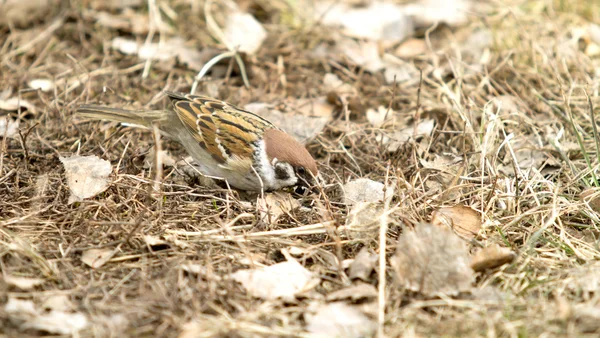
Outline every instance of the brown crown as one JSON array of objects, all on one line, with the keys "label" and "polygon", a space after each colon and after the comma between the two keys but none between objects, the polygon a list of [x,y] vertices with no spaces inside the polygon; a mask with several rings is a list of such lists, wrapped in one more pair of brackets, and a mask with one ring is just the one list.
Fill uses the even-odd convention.
[{"label": "brown crown", "polygon": [[276,158],[280,161],[286,162],[290,164],[294,167],[303,167],[310,171],[315,177],[318,173],[318,170],[316,162],[304,146],[288,134],[280,130],[273,129],[265,130],[264,139],[266,147],[266,153],[270,160]]}]

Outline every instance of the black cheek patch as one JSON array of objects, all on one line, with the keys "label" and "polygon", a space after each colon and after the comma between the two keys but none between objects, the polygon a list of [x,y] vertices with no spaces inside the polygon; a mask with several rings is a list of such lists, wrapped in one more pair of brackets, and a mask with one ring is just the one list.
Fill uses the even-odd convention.
[{"label": "black cheek patch", "polygon": [[288,173],[283,166],[275,166],[275,175],[278,180],[286,180],[290,178]]}]

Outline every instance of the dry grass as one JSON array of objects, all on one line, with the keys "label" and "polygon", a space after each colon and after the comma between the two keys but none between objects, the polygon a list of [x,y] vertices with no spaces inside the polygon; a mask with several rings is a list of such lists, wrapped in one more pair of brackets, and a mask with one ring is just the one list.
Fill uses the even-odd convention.
[{"label": "dry grass", "polygon": [[[598,290],[586,290],[595,270],[585,268],[600,257],[599,213],[578,197],[586,188],[598,189],[598,138],[593,115],[600,105],[600,58],[585,55],[583,41],[573,41],[575,30],[599,19],[596,1],[577,2],[538,0],[495,4],[489,16],[475,17],[465,28],[440,28],[429,37],[437,52],[418,57],[414,63],[423,70],[423,81],[393,86],[386,84],[382,75],[365,72],[345,60],[315,59],[307,50],[330,38],[322,26],[298,27],[284,2],[255,1],[258,16],[265,19],[273,33],[257,56],[245,59],[251,88],[245,89],[237,67],[227,76],[228,61],[216,66],[225,72],[200,85],[199,92],[216,85],[220,98],[241,105],[254,101],[278,103],[288,97],[313,97],[327,94],[322,85],[323,73],[333,72],[356,89],[361,102],[348,121],[343,111],[307,147],[316,157],[329,184],[321,194],[301,201],[307,207],[292,211],[273,225],[259,223],[254,200],[237,192],[209,189],[185,181],[181,173],[166,167],[157,192],[155,171],[142,165],[154,141],[151,133],[104,123],[82,121],[72,117],[76,106],[85,102],[100,102],[112,106],[161,107],[166,103],[157,94],[163,89],[189,91],[195,74],[181,65],[152,63],[144,79],[145,62],[110,49],[111,38],[129,33],[97,27],[82,2],[65,2],[57,15],[27,29],[0,27],[0,91],[10,89],[38,107],[39,113],[22,116],[22,138],[0,139],[0,265],[4,274],[46,278],[46,282],[32,291],[21,291],[0,281],[0,330],[9,336],[37,333],[20,329],[3,309],[9,297],[39,300],[51,294],[67,294],[77,310],[87,315],[94,324],[82,336],[105,336],[120,329],[125,336],[177,336],[191,320],[198,320],[207,336],[304,336],[304,316],[311,299],[302,299],[294,304],[260,301],[246,294],[239,285],[223,277],[251,263],[270,265],[284,259],[280,250],[294,245],[313,253],[301,262],[325,279],[315,290],[324,295],[344,287],[348,276],[325,262],[327,257],[354,258],[363,245],[379,250],[378,240],[350,240],[332,225],[344,225],[347,211],[341,202],[338,185],[358,176],[398,185],[390,206],[386,255],[392,255],[403,229],[430,220],[431,212],[441,205],[465,204],[483,213],[484,229],[470,244],[471,250],[494,244],[510,247],[519,255],[514,263],[477,275],[474,294],[455,297],[426,297],[397,289],[388,263],[383,328],[387,336],[597,336],[600,326],[583,309],[600,307]],[[68,192],[59,155],[93,154],[120,166],[109,189],[92,200],[67,205]],[[430,117],[437,122],[432,136],[406,144],[392,153],[374,137],[381,131],[369,127],[360,106],[368,107],[389,106],[398,113],[397,124]],[[200,8],[183,1],[168,1],[179,17],[169,21],[177,33],[200,49],[217,47],[203,32],[206,26]],[[461,47],[472,31],[489,29],[494,41],[485,65],[477,65],[477,57]],[[95,270],[81,262],[81,253],[92,248],[117,249],[108,264]],[[520,147],[516,140],[529,140],[546,157],[530,168],[518,168]],[[58,86],[51,92],[26,90],[29,79],[52,78]],[[433,169],[423,167],[423,161],[432,161],[436,154],[453,157],[455,165]],[[152,248],[145,243],[144,235],[166,236],[171,245]],[[202,274],[186,273],[181,267],[194,262],[205,267]],[[287,85],[282,85],[276,57],[283,57]],[[510,97],[515,109],[494,105],[497,97]],[[178,145],[167,141],[162,146],[177,155],[185,154]],[[121,314],[126,322],[116,329],[110,315]],[[323,225],[297,234],[295,228],[313,224]],[[369,283],[381,286],[375,273]]]}]

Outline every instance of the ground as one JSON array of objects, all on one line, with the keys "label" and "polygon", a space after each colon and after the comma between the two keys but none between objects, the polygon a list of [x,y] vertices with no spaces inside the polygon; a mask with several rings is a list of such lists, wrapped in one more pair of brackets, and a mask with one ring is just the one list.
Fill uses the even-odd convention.
[{"label": "ground", "polygon": [[[242,106],[257,101],[277,107],[319,101],[327,122],[305,145],[318,162],[325,183],[317,193],[297,198],[296,208],[286,208],[278,219],[264,217],[259,196],[199,183],[180,168],[165,164],[158,172],[154,161],[156,139],[152,131],[74,117],[78,104],[93,103],[134,109],[167,107],[162,90],[189,92],[201,67],[228,48],[208,32],[211,18],[224,28],[228,3],[215,1],[208,16],[204,2],[160,1],[112,7],[110,1],[39,1],[50,5],[42,15],[26,9],[24,22],[0,23],[0,115],[19,120],[18,133],[0,136],[0,331],[9,337],[71,332],[74,318],[86,323],[78,336],[240,337],[271,336],[310,336],[318,306],[333,303],[331,294],[360,284],[347,267],[364,247],[386,258],[361,280],[382,293],[334,299],[357,310],[368,335],[415,337],[462,337],[597,336],[600,331],[600,253],[598,156],[599,142],[595,115],[600,109],[600,7],[595,0],[575,2],[548,0],[482,2],[468,14],[465,22],[417,27],[405,41],[376,44],[378,55],[387,54],[396,59],[397,83],[386,77],[389,61],[376,71],[333,49],[349,39],[307,15],[298,2],[250,0],[237,2],[266,28],[266,39],[255,53],[242,53],[243,69],[228,57],[218,63],[199,81],[197,91]],[[234,272],[271,265],[297,259],[319,282],[295,297],[263,300],[231,277]],[[495,245],[509,251],[508,263],[465,273],[468,277],[443,276],[442,291],[410,286],[401,262],[414,262],[414,269],[421,269],[420,251],[437,264],[451,266]],[[108,189],[90,198],[69,203],[70,192],[61,157],[94,155],[111,163]],[[374,223],[360,231],[352,230],[352,206],[345,204],[341,185],[361,177],[386,185],[386,199],[372,203]],[[116,36],[143,43],[179,36],[185,43],[181,53],[198,52],[191,62],[181,55],[148,62],[113,46]],[[77,315],[61,329],[45,328],[38,323],[46,314]],[[183,147],[163,138],[159,145],[177,161],[186,155]],[[436,222],[436,234],[410,242],[402,237]],[[106,14],[122,19],[102,24],[98,18]],[[34,89],[38,79],[49,80],[50,88]],[[458,289],[450,287],[452,277],[468,284]],[[451,222],[437,222],[436,214],[447,213]],[[88,259],[95,254],[104,257],[103,265]],[[10,108],[7,102],[16,96],[22,103]],[[462,236],[457,243],[445,226]],[[476,216],[464,221],[452,212]],[[425,49],[407,56],[415,45]],[[332,89],[328,76],[341,84]],[[14,306],[34,306],[30,312]]]}]

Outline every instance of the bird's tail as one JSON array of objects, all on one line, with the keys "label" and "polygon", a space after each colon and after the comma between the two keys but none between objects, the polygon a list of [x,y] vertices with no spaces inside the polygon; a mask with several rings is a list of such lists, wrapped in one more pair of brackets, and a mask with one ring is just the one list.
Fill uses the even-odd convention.
[{"label": "bird's tail", "polygon": [[133,125],[148,128],[152,128],[154,123],[164,121],[168,116],[167,112],[158,110],[153,111],[131,110],[107,107],[95,105],[81,105],[76,112],[78,116],[111,121],[118,122],[129,125]]}]

